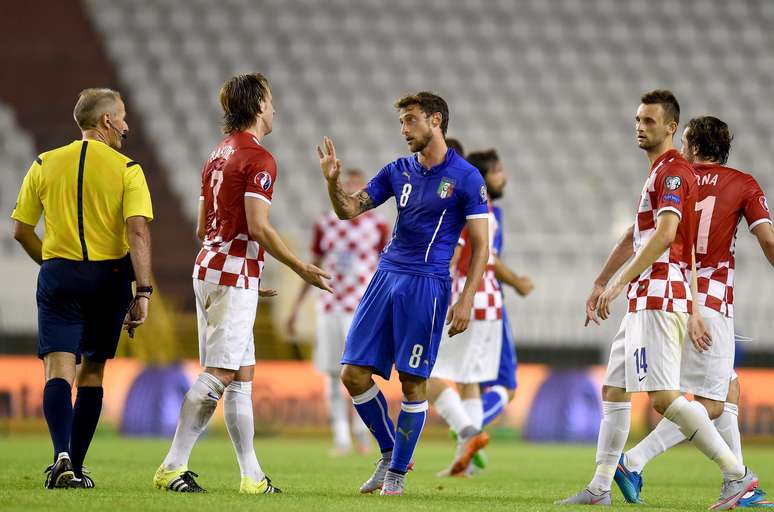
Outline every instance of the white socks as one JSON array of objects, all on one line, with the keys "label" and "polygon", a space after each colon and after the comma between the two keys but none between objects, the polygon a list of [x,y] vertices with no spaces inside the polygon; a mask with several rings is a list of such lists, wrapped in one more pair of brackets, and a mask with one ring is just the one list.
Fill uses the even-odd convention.
[{"label": "white socks", "polygon": [[679,425],[681,432],[691,441],[709,458],[718,464],[726,480],[739,479],[745,475],[745,468],[737,458],[715,428],[710,419],[705,408],[699,402],[689,402],[685,397],[681,396],[674,400],[664,413],[664,417]]},{"label": "white socks", "polygon": [[477,430],[481,430],[483,426],[483,406],[481,398],[467,398],[462,400],[462,404],[473,425]]},{"label": "white socks", "polygon": [[459,434],[467,427],[474,426],[465,409],[458,393],[447,386],[439,395],[433,404],[439,414],[454,432]]},{"label": "white socks", "polygon": [[625,453],[625,463],[628,469],[635,472],[641,472],[645,465],[653,459],[667,450],[685,440],[686,436],[682,433],[677,425],[664,417],[657,425],[654,430],[634,447]]},{"label": "white socks", "polygon": [[722,415],[715,419],[714,423],[718,431],[722,437],[741,464],[744,464],[743,460],[740,435],[738,420],[738,407],[736,404],[726,403]]},{"label": "white socks", "polygon": [[611,402],[603,401],[603,419],[600,426],[596,457],[596,473],[587,488],[596,495],[609,491],[620,455],[624,448],[629,433],[631,418],[631,402]]},{"label": "white socks", "polygon": [[260,482],[265,476],[256,457],[253,444],[254,434],[254,427],[252,395],[252,382],[234,381],[225,389],[224,400],[224,413],[227,430],[232,441],[240,468],[241,476],[250,478],[256,482]]},{"label": "white socks", "polygon": [[339,449],[349,450],[352,445],[350,435],[349,416],[350,402],[349,398],[344,396],[341,391],[339,378],[335,375],[329,375],[327,386],[330,420],[333,437],[334,446]]},{"label": "white socks", "polygon": [[224,386],[219,379],[206,372],[200,374],[187,393],[182,406],[176,432],[172,444],[163,464],[165,470],[173,470],[187,466],[191,451],[199,436],[204,430],[216,408],[218,402],[224,391]]}]

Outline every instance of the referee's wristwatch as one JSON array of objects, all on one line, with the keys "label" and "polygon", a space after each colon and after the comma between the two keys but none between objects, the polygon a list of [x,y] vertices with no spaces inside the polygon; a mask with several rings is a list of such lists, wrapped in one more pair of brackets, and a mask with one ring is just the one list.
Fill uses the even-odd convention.
[{"label": "referee's wristwatch", "polygon": [[135,295],[139,295],[146,296],[146,298],[149,298],[151,294],[152,296],[153,291],[153,287],[151,286],[137,286],[135,290]]}]

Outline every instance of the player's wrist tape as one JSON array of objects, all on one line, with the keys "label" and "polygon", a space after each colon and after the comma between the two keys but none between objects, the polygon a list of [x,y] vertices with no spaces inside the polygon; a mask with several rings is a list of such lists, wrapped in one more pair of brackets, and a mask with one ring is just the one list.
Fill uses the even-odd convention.
[{"label": "player's wrist tape", "polygon": [[151,286],[137,286],[135,292],[137,294],[147,294],[149,297],[153,292],[153,287]]}]

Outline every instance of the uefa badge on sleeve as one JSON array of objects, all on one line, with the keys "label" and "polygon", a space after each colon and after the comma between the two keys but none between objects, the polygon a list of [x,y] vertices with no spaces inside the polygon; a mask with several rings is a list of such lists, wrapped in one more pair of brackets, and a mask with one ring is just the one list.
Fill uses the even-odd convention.
[{"label": "uefa badge on sleeve", "polygon": [[769,208],[766,197],[765,196],[761,196],[759,199],[761,206],[768,212],[770,211]]},{"label": "uefa badge on sleeve", "polygon": [[669,190],[675,190],[681,187],[682,182],[680,176],[667,176],[665,180],[665,187]]},{"label": "uefa badge on sleeve", "polygon": [[261,187],[264,191],[268,191],[271,187],[273,181],[271,176],[267,171],[262,171],[256,175],[254,180],[255,184]]},{"label": "uefa badge on sleeve", "polygon": [[485,185],[482,185],[480,189],[480,195],[482,203],[486,203],[488,198],[487,190]]},{"label": "uefa badge on sleeve", "polygon": [[453,193],[455,181],[444,176],[439,184],[437,191],[438,196],[442,199],[450,198]]}]

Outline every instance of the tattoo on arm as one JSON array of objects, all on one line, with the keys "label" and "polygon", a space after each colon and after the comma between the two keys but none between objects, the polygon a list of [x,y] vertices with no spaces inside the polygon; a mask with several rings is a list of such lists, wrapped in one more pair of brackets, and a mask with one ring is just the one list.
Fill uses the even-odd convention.
[{"label": "tattoo on arm", "polygon": [[365,189],[363,189],[354,195],[357,202],[357,214],[360,214],[375,207],[373,201]]}]

